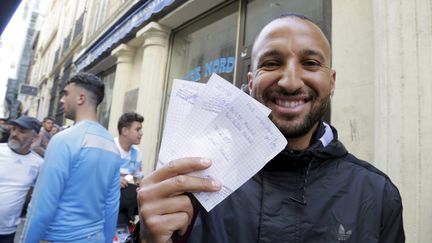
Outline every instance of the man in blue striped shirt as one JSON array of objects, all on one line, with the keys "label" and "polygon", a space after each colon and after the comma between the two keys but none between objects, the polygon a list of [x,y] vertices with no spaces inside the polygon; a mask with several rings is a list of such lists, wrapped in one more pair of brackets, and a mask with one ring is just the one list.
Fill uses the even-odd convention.
[{"label": "man in blue striped shirt", "polygon": [[22,237],[23,242],[37,242],[44,240],[51,242],[111,242],[115,231],[119,205],[119,196],[120,188],[119,179],[120,159],[118,150],[112,137],[106,129],[97,122],[96,108],[103,99],[104,95],[104,84],[99,78],[91,74],[79,73],[69,80],[64,90],[64,94],[61,100],[67,118],[76,121],[75,125],[57,134],[49,143],[45,156],[45,163],[37,183],[29,209],[27,220]]}]

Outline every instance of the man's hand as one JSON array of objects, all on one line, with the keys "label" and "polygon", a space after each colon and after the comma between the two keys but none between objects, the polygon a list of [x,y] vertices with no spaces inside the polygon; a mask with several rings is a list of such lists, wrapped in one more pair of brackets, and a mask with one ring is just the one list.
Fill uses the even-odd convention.
[{"label": "man's hand", "polygon": [[193,207],[190,198],[183,193],[188,192],[212,192],[220,190],[221,186],[218,181],[185,175],[188,173],[205,169],[211,166],[211,161],[207,159],[197,158],[185,158],[172,161],[170,163],[147,176],[141,181],[138,193],[138,201],[140,217],[144,228],[144,236],[147,243],[154,242],[161,243],[170,242],[172,234],[178,230],[180,235],[184,234],[193,216]]},{"label": "man's hand", "polygon": [[128,181],[123,177],[125,176],[121,176],[120,179],[120,185],[121,189],[128,187]]}]

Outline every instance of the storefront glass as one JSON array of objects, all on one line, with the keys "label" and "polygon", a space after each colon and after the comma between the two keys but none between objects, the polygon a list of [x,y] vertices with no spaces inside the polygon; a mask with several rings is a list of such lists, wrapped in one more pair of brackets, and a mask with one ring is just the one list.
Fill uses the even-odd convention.
[{"label": "storefront glass", "polygon": [[101,78],[105,85],[105,94],[104,98],[98,107],[98,112],[97,114],[99,122],[106,128],[108,128],[109,123],[110,111],[112,100],[113,92],[113,88],[115,76],[115,70],[111,70],[106,73],[101,74],[97,75]]},{"label": "storefront glass", "polygon": [[172,52],[169,79],[170,85],[175,78],[198,82],[206,82],[212,73],[216,73],[233,83],[233,78],[235,63],[236,38],[238,15],[237,8],[238,4],[231,4],[223,9],[201,19],[192,24],[187,27],[180,30],[174,34],[173,48]]}]

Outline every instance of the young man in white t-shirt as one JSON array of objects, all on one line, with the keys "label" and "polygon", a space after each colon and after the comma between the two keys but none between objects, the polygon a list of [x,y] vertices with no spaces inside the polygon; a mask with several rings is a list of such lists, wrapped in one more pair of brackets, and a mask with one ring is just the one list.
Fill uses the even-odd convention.
[{"label": "young man in white t-shirt", "polygon": [[20,220],[19,218],[28,192],[35,182],[44,160],[37,154],[31,151],[31,145],[37,138],[41,125],[39,121],[35,118],[27,116],[23,116],[15,120],[10,121],[11,127],[8,143],[0,143],[0,234],[0,242],[5,243],[13,243],[16,230]]},{"label": "young man in white t-shirt", "polygon": [[131,221],[135,221],[135,217],[138,208],[136,198],[136,191],[143,174],[141,168],[141,154],[138,147],[136,145],[140,144],[142,136],[142,125],[144,118],[140,115],[134,112],[124,113],[119,119],[118,124],[119,137],[114,139],[120,152],[120,156],[122,161],[120,169],[120,182],[121,190],[119,214],[117,224],[117,233],[114,240],[116,242],[121,242],[129,235],[128,228]]},{"label": "young man in white t-shirt", "polygon": [[127,175],[131,175],[135,178],[134,183],[138,185],[139,180],[142,176],[141,165],[141,154],[138,147],[135,145],[139,145],[142,137],[142,124],[144,120],[143,116],[140,115],[134,112],[129,112],[123,114],[119,119],[117,128],[118,126],[119,137],[114,139],[119,149],[121,157],[123,161],[120,171],[121,177],[120,181],[121,185],[121,188],[126,188],[129,184]]}]

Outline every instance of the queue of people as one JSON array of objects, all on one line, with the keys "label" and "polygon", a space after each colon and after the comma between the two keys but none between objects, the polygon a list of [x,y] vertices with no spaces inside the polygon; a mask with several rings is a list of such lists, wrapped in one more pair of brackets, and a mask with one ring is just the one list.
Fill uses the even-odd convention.
[{"label": "queue of people", "polygon": [[7,122],[10,134],[7,144],[0,144],[1,162],[0,185],[1,197],[8,197],[0,213],[0,243],[13,242],[20,215],[27,194],[37,181],[28,211],[21,242],[38,242],[42,240],[57,242],[67,241],[98,242],[112,242],[117,226],[134,222],[138,211],[136,190],[143,175],[141,168],[141,155],[137,145],[141,142],[143,117],[135,112],[124,113],[118,121],[119,137],[115,139],[97,122],[96,109],[104,96],[104,84],[99,78],[91,74],[79,73],[68,81],[61,102],[64,108],[66,118],[73,120],[75,124],[53,137],[56,128],[53,118],[45,117],[41,123],[36,118],[25,116]]},{"label": "queue of people", "polygon": [[322,120],[336,87],[336,71],[331,68],[331,46],[321,29],[307,17],[299,14],[288,14],[271,21],[258,34],[252,50],[252,65],[248,77],[248,88],[251,96],[272,110],[270,117],[288,141],[288,146],[247,182],[208,213],[190,193],[192,192],[216,192],[223,186],[217,179],[199,178],[188,173],[209,168],[213,162],[207,158],[183,158],[176,160],[144,177],[141,168],[141,154],[137,146],[141,142],[144,117],[134,112],[124,113],[118,120],[118,138],[114,138],[97,120],[96,109],[104,97],[104,83],[93,74],[79,73],[68,80],[61,102],[67,118],[76,121],[74,125],[53,137],[50,133],[54,128],[53,119],[45,118],[42,124],[34,118],[24,116],[9,122],[11,127],[8,142],[0,145],[0,195],[5,206],[0,208],[0,242],[12,242],[26,193],[37,180],[21,240],[27,242],[112,242],[120,228],[135,220],[135,215],[140,214],[139,233],[134,238],[144,242],[399,242],[405,242],[402,214],[402,201],[398,190],[389,177],[370,164],[351,155],[338,138],[336,129]]}]

